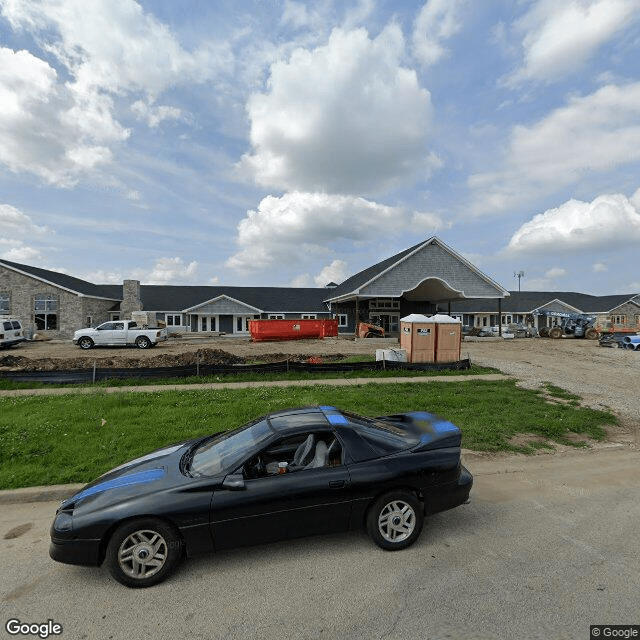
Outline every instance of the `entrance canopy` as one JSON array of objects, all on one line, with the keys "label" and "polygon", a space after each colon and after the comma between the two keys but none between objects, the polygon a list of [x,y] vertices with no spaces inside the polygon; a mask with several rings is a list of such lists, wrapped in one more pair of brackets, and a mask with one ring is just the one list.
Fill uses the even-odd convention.
[{"label": "entrance canopy", "polygon": [[463,300],[470,298],[482,298],[495,299],[509,297],[509,292],[482,272],[436,237],[433,237],[357,274],[331,290],[331,297],[325,301],[333,303],[347,302],[365,298],[403,298],[409,301],[439,303]]}]

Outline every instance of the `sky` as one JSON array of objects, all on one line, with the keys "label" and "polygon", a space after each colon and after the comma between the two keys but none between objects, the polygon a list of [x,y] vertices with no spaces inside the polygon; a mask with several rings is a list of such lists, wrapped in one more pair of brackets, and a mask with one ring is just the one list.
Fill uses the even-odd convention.
[{"label": "sky", "polygon": [[339,282],[369,266],[435,235],[508,290],[574,291],[598,295],[640,293],[640,0],[310,0],[161,0],[0,0],[0,258],[67,273],[96,283],[119,283],[131,277],[145,284],[175,284],[314,287]]}]

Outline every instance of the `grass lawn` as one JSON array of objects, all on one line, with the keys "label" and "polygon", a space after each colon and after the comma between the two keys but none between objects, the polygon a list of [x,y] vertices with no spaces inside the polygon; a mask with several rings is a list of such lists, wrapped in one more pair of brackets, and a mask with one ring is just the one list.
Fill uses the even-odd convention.
[{"label": "grass lawn", "polygon": [[[0,489],[73,482],[88,482],[109,469],[125,461],[170,443],[236,427],[267,412],[283,408],[315,404],[329,404],[371,416],[414,410],[424,410],[439,414],[457,424],[463,431],[463,446],[474,450],[531,452],[536,443],[516,448],[508,441],[516,434],[529,433],[567,444],[581,445],[566,438],[573,432],[597,440],[605,438],[604,425],[617,423],[614,414],[581,407],[563,391],[549,386],[543,391],[517,389],[515,381],[498,381],[439,382],[378,385],[331,386],[320,382],[303,387],[184,391],[174,390],[157,392],[108,394],[97,389],[94,394],[0,398]],[[558,398],[557,402],[548,400],[549,396]]]}]

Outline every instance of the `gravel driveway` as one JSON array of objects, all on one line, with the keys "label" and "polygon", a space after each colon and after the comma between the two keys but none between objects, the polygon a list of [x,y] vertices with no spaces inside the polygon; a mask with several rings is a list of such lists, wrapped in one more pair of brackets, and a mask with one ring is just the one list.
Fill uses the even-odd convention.
[{"label": "gravel driveway", "polygon": [[597,341],[570,339],[553,340],[540,338],[503,340],[490,338],[463,342],[463,356],[469,355],[473,363],[496,368],[519,379],[523,387],[536,388],[545,382],[549,382],[581,397],[584,404],[596,409],[610,408],[621,419],[621,426],[609,431],[612,440],[629,444],[640,445],[640,353],[623,349],[600,347]]}]

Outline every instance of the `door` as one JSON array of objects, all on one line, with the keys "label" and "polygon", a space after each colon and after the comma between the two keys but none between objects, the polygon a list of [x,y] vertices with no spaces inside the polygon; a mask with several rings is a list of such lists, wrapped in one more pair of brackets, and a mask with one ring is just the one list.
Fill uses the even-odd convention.
[{"label": "door", "polygon": [[244,489],[223,489],[215,491],[212,505],[211,524],[215,549],[244,546],[316,534],[346,531],[349,526],[351,503],[349,476],[345,465],[334,467],[325,467],[309,469],[246,480]]}]

